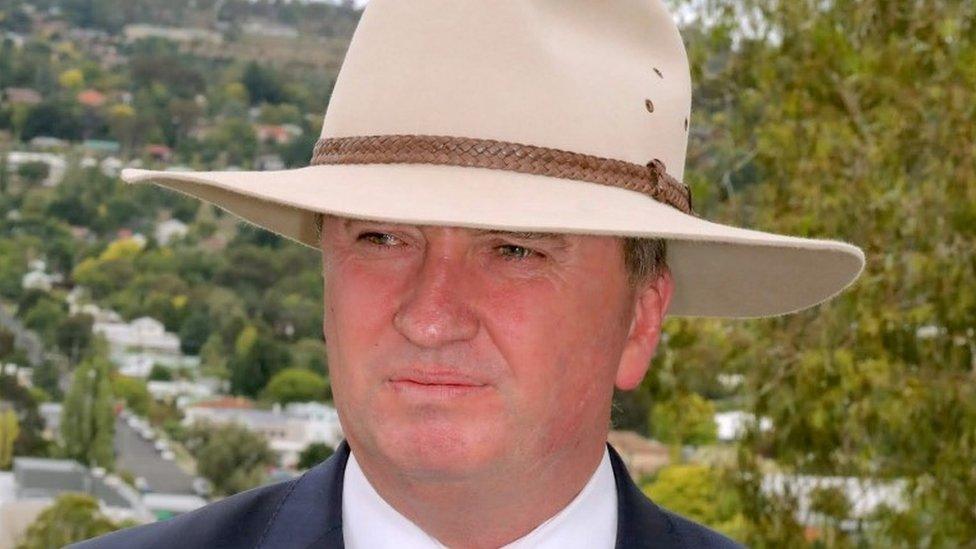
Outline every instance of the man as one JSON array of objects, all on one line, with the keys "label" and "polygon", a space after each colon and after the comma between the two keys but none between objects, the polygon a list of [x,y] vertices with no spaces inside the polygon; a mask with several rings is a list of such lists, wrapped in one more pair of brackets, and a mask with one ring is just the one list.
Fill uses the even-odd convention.
[{"label": "man", "polygon": [[321,251],[325,286],[323,327],[334,397],[347,440],[332,457],[295,480],[241,493],[184,516],[95,539],[84,547],[731,547],[729,539],[657,507],[640,492],[607,439],[613,388],[632,389],[640,383],[655,352],[665,315],[751,317],[788,313],[820,303],[849,285],[864,267],[863,253],[848,243],[772,234],[708,222],[693,212],[690,191],[682,182],[691,99],[687,60],[678,31],[660,0],[533,0],[527,1],[373,0],[364,12],[338,79],[310,167],[276,172],[124,172],[127,182],[150,181],[217,204],[253,223]]}]

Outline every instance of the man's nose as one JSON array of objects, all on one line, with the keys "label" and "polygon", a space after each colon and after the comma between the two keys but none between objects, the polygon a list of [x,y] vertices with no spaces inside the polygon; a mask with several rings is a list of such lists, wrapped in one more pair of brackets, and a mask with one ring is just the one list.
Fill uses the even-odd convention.
[{"label": "man's nose", "polygon": [[394,317],[394,326],[401,334],[416,345],[425,348],[437,348],[453,342],[468,340],[476,336],[479,328],[479,322],[477,316],[470,306],[467,283],[462,259],[445,255],[428,254],[413,281],[413,285]]}]

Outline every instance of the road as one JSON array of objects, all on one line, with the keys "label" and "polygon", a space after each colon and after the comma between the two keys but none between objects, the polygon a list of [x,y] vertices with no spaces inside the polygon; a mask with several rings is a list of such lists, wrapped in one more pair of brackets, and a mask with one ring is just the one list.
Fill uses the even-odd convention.
[{"label": "road", "polygon": [[157,493],[182,494],[194,494],[192,487],[193,478],[177,466],[175,462],[162,459],[160,452],[155,449],[153,441],[146,441],[122,419],[118,417],[116,424],[115,446],[117,454],[116,469],[121,469],[129,471],[136,477],[144,477],[148,483],[151,491]]}]

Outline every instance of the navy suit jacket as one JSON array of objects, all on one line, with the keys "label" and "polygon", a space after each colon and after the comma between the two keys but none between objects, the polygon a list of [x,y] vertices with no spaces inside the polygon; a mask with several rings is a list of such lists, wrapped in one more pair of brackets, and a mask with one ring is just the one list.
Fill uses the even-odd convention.
[{"label": "navy suit jacket", "polygon": [[[333,456],[295,479],[253,489],[221,500],[196,510],[165,521],[129,528],[71,546],[77,549],[98,549],[173,548],[182,549],[253,548],[282,549],[343,548],[341,496],[345,466],[349,455],[348,445],[343,442]],[[734,548],[740,546],[722,535],[658,507],[644,495],[632,480],[617,452],[608,444],[618,498],[617,548]]]}]

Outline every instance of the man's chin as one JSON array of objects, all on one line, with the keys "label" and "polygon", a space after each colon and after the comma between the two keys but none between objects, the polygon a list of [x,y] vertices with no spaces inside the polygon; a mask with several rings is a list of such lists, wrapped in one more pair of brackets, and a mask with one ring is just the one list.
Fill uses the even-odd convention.
[{"label": "man's chin", "polygon": [[471,476],[492,469],[506,453],[502,447],[499,439],[482,433],[465,431],[456,427],[422,425],[399,429],[394,433],[390,433],[379,442],[387,459],[398,467],[401,473],[417,478],[425,478],[447,480],[453,477],[459,478]]}]

